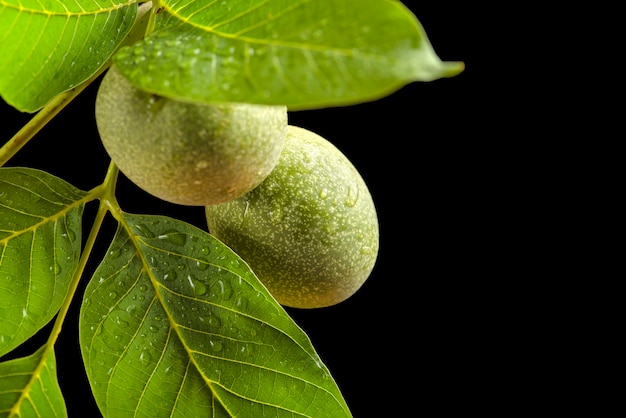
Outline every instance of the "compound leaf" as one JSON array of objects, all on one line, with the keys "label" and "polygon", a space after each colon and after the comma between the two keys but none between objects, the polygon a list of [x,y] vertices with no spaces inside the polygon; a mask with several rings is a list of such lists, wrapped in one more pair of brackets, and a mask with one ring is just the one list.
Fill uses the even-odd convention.
[{"label": "compound leaf", "polygon": [[129,31],[135,19],[137,8],[136,0],[106,0],[97,2],[92,0],[50,0],[44,1],[26,0],[0,0],[0,94],[6,102],[22,111],[33,112],[45,105],[52,97],[75,86],[88,79],[108,60]]},{"label": "compound leaf", "polygon": [[380,0],[340,1],[336,0],[250,0],[246,1],[162,0],[155,32],[142,41],[121,49],[114,59],[120,70],[133,84],[151,92],[179,99],[202,102],[231,101],[286,105],[293,110],[352,104],[381,97],[412,81],[428,81],[457,74],[463,69],[462,63],[441,61],[435,53],[422,27],[414,15],[400,1]]},{"label": "compound leaf", "polygon": [[314,350],[308,337],[293,321],[240,258],[227,247],[203,230],[172,218],[123,213],[116,235],[86,289],[80,313],[80,345],[87,373],[97,403],[104,417],[116,417],[265,416],[336,417],[351,415],[333,378]]},{"label": "compound leaf", "polygon": [[29,338],[50,321],[60,308],[69,290],[70,281],[78,263],[81,247],[81,223],[86,193],[45,172],[29,168],[6,168],[0,168],[0,357]]},{"label": "compound leaf", "polygon": [[0,363],[0,417],[10,417],[14,416],[27,417],[67,417],[66,406],[57,379],[55,354],[52,348],[48,351],[45,346],[30,356]]}]

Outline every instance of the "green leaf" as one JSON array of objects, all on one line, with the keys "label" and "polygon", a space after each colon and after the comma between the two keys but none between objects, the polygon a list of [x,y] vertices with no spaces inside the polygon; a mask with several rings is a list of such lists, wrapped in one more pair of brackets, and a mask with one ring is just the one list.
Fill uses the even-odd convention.
[{"label": "green leaf", "polygon": [[30,356],[0,363],[0,417],[10,417],[14,416],[27,417],[67,417],[66,406],[57,379],[55,354],[53,349],[47,351],[45,346]]},{"label": "green leaf", "polygon": [[71,279],[79,260],[81,245],[81,224],[85,194],[62,180],[42,171],[28,168],[0,168],[0,357],[25,341],[50,321],[60,308],[68,292]]},{"label": "green leaf", "polygon": [[97,404],[105,417],[142,416],[146,417],[237,416],[248,417],[267,416],[334,417],[351,416],[348,408],[335,382],[315,351],[308,337],[273,298],[241,259],[227,247],[203,230],[177,220],[159,216],[123,214],[123,219],[110,247],[86,289],[80,315],[80,344],[87,373]]},{"label": "green leaf", "polygon": [[0,94],[6,102],[22,111],[33,112],[44,106],[52,97],[77,85],[88,79],[109,59],[130,29],[135,19],[137,8],[136,0],[109,0],[97,2],[90,0],[50,0],[44,1],[26,0],[0,0]]},{"label": "green leaf", "polygon": [[428,81],[457,74],[463,69],[462,63],[441,61],[435,53],[422,27],[414,15],[400,1],[380,0],[341,1],[335,0],[262,0],[209,2],[205,0],[164,0],[154,33],[140,42],[121,49],[114,59],[121,72],[135,85],[150,92],[179,99],[202,102],[229,101],[287,105],[292,110],[352,104],[382,97],[412,81]]}]

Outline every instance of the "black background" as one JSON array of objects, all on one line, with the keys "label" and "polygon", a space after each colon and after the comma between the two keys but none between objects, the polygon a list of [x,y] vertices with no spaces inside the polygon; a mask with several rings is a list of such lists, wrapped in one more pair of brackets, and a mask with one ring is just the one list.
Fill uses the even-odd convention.
[{"label": "black background", "polygon": [[[412,416],[433,408],[441,413],[461,410],[480,400],[466,390],[475,386],[482,367],[474,356],[488,347],[481,347],[481,307],[469,300],[481,291],[474,276],[482,274],[468,254],[481,227],[473,217],[480,205],[480,135],[473,130],[474,119],[469,117],[477,96],[472,91],[476,72],[470,50],[474,36],[468,10],[438,2],[405,1],[423,25],[437,54],[445,61],[463,61],[467,69],[457,77],[425,83],[413,83],[378,101],[352,106],[290,113],[290,123],[313,130],[336,144],[362,173],[377,206],[380,224],[380,254],[372,276],[354,296],[337,306],[315,310],[287,309],[297,323],[305,330],[339,385],[355,417],[382,416]],[[41,168],[85,190],[102,183],[109,161],[98,139],[93,113],[97,81],[57,116],[6,165]],[[70,417],[97,416],[82,366],[77,340],[78,296],[56,345],[59,379],[65,396]],[[172,205],[149,196],[120,176],[118,197],[124,211],[168,215],[205,227],[202,209]],[[21,113],[0,102],[0,141],[8,140],[32,115]],[[47,336],[42,334],[11,355],[30,354]],[[109,221],[96,249],[101,252],[107,246],[115,224]],[[96,253],[88,267],[92,270],[101,253]]]}]

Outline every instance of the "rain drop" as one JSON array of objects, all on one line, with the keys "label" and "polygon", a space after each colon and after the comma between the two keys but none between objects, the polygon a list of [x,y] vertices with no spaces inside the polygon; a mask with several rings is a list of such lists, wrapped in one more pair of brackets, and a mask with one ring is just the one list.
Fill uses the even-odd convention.
[{"label": "rain drop", "polygon": [[196,281],[194,290],[195,294],[199,296],[203,295],[207,293],[207,287],[205,283],[201,281]]},{"label": "rain drop", "polygon": [[151,358],[150,352],[146,351],[147,347],[144,347],[144,351],[142,351],[139,357],[140,362],[143,364],[150,362]]},{"label": "rain drop", "polygon": [[235,307],[241,311],[245,311],[247,307],[248,301],[247,299],[241,296],[238,296],[235,302]]},{"label": "rain drop", "polygon": [[74,231],[72,230],[67,230],[67,232],[66,237],[70,240],[68,241],[72,242],[76,239],[76,235]]},{"label": "rain drop", "polygon": [[53,266],[52,264],[49,268],[50,272],[56,274],[54,275],[58,275],[61,271],[62,270],[61,265],[57,262],[55,262]]},{"label": "rain drop", "polygon": [[255,347],[251,344],[247,343],[243,345],[242,345],[239,350],[241,354],[247,357],[248,357],[253,354],[254,348]]},{"label": "rain drop", "polygon": [[354,207],[356,204],[358,200],[358,189],[355,185],[351,185],[348,190],[348,193],[344,202],[346,206],[350,207]]},{"label": "rain drop", "polygon": [[186,235],[178,231],[172,229],[166,231],[162,234],[157,237],[160,239],[169,242],[175,245],[182,246],[186,243]]},{"label": "rain drop", "polygon": [[140,232],[138,233],[141,235],[145,238],[154,238],[154,233],[148,229],[146,225],[144,224],[137,224],[136,226],[135,224],[135,229]]},{"label": "rain drop", "polygon": [[199,259],[196,261],[196,265],[199,271],[205,271],[209,266],[208,261],[203,259]]},{"label": "rain drop", "polygon": [[117,325],[124,327],[128,326],[128,322],[120,318],[120,316],[116,316],[116,318],[115,320]]},{"label": "rain drop", "polygon": [[175,270],[173,270],[169,272],[165,274],[164,273],[163,280],[167,281],[171,281],[177,278],[177,274]]},{"label": "rain drop", "polygon": [[201,322],[207,323],[209,326],[214,327],[220,327],[221,325],[221,320],[217,317],[214,315],[210,314],[207,316],[201,317],[199,318]]},{"label": "rain drop", "polygon": [[224,283],[222,280],[217,280],[216,285],[217,285],[216,292],[219,295],[223,295],[225,290]]},{"label": "rain drop", "polygon": [[362,255],[371,255],[375,253],[375,252],[373,248],[369,246],[362,246],[360,251]]},{"label": "rain drop", "polygon": [[210,340],[209,343],[210,346],[213,351],[221,351],[222,349],[222,342],[215,340]]}]

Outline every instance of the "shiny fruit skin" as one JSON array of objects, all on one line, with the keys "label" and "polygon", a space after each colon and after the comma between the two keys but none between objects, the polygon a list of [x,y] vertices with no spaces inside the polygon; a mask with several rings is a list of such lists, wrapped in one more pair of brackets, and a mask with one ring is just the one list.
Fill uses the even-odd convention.
[{"label": "shiny fruit skin", "polygon": [[136,89],[113,66],[104,77],[98,91],[96,101],[96,123],[104,146],[112,160],[131,181],[149,193],[166,201],[182,205],[199,206],[224,202],[240,196],[257,186],[271,171],[277,162],[284,144],[287,126],[287,107],[229,103],[211,104],[200,104],[177,101]]},{"label": "shiny fruit skin", "polygon": [[286,141],[279,161],[270,175],[258,186],[244,196],[222,204],[207,206],[205,210],[209,232],[236,251],[247,263],[281,305],[298,308],[317,308],[331,306],[343,301],[355,293],[369,277],[377,259],[379,244],[379,225],[373,199],[361,175],[343,153],[321,136],[302,128],[289,125]]}]

